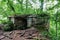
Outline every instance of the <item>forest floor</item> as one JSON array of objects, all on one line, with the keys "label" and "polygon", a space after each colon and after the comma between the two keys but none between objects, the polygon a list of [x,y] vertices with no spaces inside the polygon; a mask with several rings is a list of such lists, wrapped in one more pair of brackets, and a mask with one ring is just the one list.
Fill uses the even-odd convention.
[{"label": "forest floor", "polygon": [[38,30],[32,27],[32,28],[27,29],[23,30],[14,30],[9,32],[5,32],[1,30],[0,31],[0,40],[39,40],[37,39],[42,40],[50,40],[47,38],[42,36],[38,31]]}]

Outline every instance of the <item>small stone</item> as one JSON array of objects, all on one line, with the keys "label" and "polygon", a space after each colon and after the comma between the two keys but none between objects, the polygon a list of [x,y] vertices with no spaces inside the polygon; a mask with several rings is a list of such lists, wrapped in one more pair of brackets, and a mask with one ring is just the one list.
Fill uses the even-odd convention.
[{"label": "small stone", "polygon": [[27,39],[33,39],[33,37],[32,36],[28,36],[28,37],[25,38]]},{"label": "small stone", "polygon": [[12,32],[9,32],[9,36],[10,35],[14,32],[10,31]]},{"label": "small stone", "polygon": [[0,35],[0,39],[4,39],[5,37],[6,36]]},{"label": "small stone", "polygon": [[1,40],[13,40],[6,37],[3,39]]}]

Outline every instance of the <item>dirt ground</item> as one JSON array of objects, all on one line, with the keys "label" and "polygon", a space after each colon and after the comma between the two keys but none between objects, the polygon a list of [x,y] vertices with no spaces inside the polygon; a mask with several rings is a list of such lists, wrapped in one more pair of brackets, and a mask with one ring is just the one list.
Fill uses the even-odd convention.
[{"label": "dirt ground", "polygon": [[38,40],[36,39],[43,40],[49,40],[49,39],[44,37],[34,28],[28,28],[30,29],[22,30],[14,30],[9,32],[5,32],[1,30],[0,31],[0,40]]}]

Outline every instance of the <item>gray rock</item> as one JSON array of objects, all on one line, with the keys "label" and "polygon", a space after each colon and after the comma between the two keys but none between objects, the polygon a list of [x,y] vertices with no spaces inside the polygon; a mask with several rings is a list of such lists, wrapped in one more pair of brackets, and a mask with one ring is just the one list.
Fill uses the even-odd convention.
[{"label": "gray rock", "polygon": [[27,39],[33,39],[33,37],[32,36],[28,36],[28,37],[25,38]]},{"label": "gray rock", "polygon": [[12,40],[6,37],[3,39],[1,40]]},{"label": "gray rock", "polygon": [[0,35],[0,39],[4,39],[5,37],[6,36]]}]

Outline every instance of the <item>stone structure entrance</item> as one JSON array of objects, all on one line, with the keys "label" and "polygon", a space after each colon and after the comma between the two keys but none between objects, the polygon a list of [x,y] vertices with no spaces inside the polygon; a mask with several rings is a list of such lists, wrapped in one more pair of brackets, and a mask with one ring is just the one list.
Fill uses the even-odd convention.
[{"label": "stone structure entrance", "polygon": [[[10,16],[9,19],[10,20],[11,20],[16,28],[19,27],[17,28],[21,27],[19,28],[24,27],[26,27],[24,29],[27,27],[38,26],[42,26],[49,27],[46,25],[49,25],[48,20],[49,19],[48,15],[45,14],[41,15],[43,14],[39,15],[32,14],[30,15],[21,15],[17,16],[19,15]],[[44,15],[45,15],[45,16],[44,17]],[[42,16],[43,16],[43,17],[42,18]]]},{"label": "stone structure entrance", "polygon": [[[12,21],[14,25],[15,29],[19,29],[20,26],[21,29],[25,29],[27,26],[27,19],[26,19],[28,15],[24,15],[18,16],[19,15],[16,15],[8,17],[10,21]],[[25,28],[22,28],[23,27]]]}]

